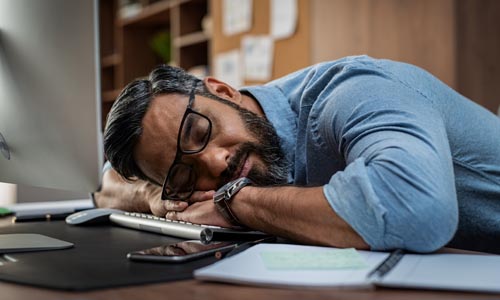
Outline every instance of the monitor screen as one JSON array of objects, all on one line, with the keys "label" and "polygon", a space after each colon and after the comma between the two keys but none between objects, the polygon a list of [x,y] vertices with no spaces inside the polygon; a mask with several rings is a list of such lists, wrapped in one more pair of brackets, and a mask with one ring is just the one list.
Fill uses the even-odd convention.
[{"label": "monitor screen", "polygon": [[14,183],[75,191],[92,192],[98,187],[103,159],[100,107],[100,78],[98,32],[98,0],[0,0],[0,182]]}]

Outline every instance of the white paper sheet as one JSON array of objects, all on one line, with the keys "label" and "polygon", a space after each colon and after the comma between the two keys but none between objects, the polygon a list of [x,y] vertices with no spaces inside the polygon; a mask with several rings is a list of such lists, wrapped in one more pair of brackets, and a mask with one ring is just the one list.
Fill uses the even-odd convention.
[{"label": "white paper sheet", "polygon": [[386,258],[390,254],[364,251],[359,251],[366,263],[366,268],[323,270],[269,270],[261,258],[261,253],[268,251],[309,251],[313,254],[329,251],[333,248],[282,244],[259,244],[245,251],[204,268],[194,271],[195,278],[205,280],[213,280],[226,282],[268,286],[291,287],[323,287],[346,286],[359,288],[361,287],[366,288],[371,286],[370,281],[366,278],[369,271]]},{"label": "white paper sheet", "polygon": [[328,247],[322,247],[280,244],[259,244],[247,250],[209,266],[195,271],[194,275],[196,279],[255,285],[286,287],[361,287],[379,286],[416,289],[415,288],[446,290],[451,290],[500,293],[500,255],[442,254],[405,254],[400,261],[382,277],[368,275],[375,269],[389,256],[389,252],[358,251],[366,263],[366,267],[346,268],[320,269],[311,264],[311,269],[303,268],[301,264],[290,269],[271,269],[262,258],[262,253],[273,251],[281,252],[300,251],[302,257],[304,252],[310,253],[312,257],[333,249]]},{"label": "white paper sheet", "polygon": [[297,25],[298,11],[297,4],[297,0],[270,0],[271,12],[271,18],[270,22],[271,26],[271,36],[277,39],[282,39],[290,37],[295,33]]},{"label": "white paper sheet", "polygon": [[424,255],[406,254],[402,260],[385,276],[381,280],[377,281],[377,285],[399,287],[439,289],[454,290],[500,292],[500,256],[496,255],[445,254],[432,254]]},{"label": "white paper sheet", "polygon": [[237,34],[251,30],[252,24],[253,4],[253,0],[224,0],[222,4],[223,6],[223,20],[223,33],[228,36]]},{"label": "white paper sheet", "polygon": [[244,74],[244,78],[248,80],[261,81],[267,81],[271,79],[272,75],[272,70],[274,59],[274,41],[270,36],[264,35],[259,36],[246,36],[242,38],[241,47],[243,56]]},{"label": "white paper sheet", "polygon": [[240,51],[238,50],[234,50],[222,53],[215,56],[214,63],[214,76],[218,79],[223,81],[233,87],[238,88],[242,86],[243,84],[242,65]]}]

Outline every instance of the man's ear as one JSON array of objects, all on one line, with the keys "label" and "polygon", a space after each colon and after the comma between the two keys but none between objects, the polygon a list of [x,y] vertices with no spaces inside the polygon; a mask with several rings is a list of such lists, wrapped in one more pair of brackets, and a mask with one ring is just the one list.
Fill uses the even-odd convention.
[{"label": "man's ear", "polygon": [[224,99],[235,103],[239,105],[242,99],[240,92],[229,85],[213,77],[204,77],[203,82],[210,93]]}]

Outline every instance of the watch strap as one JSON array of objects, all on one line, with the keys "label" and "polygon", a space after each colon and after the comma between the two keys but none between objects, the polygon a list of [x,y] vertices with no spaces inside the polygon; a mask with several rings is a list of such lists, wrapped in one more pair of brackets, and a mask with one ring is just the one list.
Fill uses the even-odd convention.
[{"label": "watch strap", "polygon": [[252,184],[251,180],[245,177],[242,177],[230,182],[226,184],[218,190],[214,196],[214,203],[218,210],[225,219],[232,224],[237,226],[241,226],[241,223],[233,212],[230,208],[230,204],[235,194],[241,190],[244,187]]}]

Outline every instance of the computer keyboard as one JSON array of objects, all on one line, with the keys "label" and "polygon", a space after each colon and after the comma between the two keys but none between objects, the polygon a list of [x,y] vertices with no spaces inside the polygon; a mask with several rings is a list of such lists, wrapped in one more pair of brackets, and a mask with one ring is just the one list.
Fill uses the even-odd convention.
[{"label": "computer keyboard", "polygon": [[128,212],[122,213],[111,213],[110,218],[112,223],[129,228],[172,236],[180,238],[201,240],[203,242],[227,240],[247,240],[258,239],[268,235],[258,231],[240,230],[208,225],[195,224],[187,222],[167,219],[149,214]]}]

